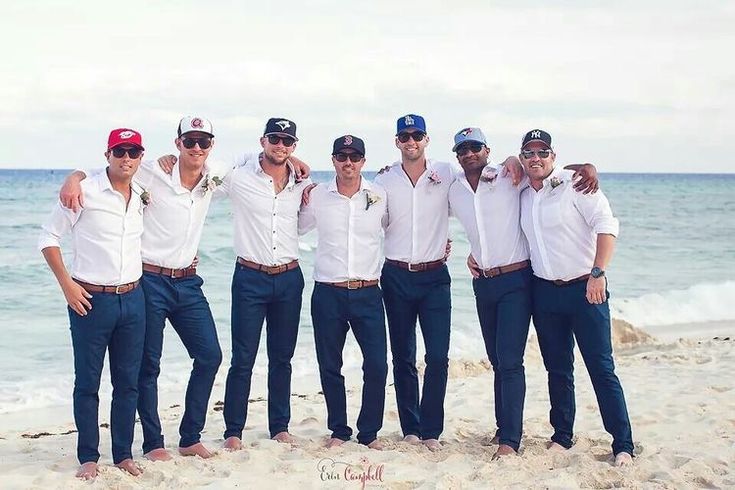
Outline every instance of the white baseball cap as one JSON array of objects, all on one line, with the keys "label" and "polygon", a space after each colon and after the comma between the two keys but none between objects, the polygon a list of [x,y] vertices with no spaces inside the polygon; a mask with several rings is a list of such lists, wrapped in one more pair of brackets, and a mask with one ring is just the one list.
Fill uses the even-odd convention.
[{"label": "white baseball cap", "polygon": [[178,126],[178,136],[180,137],[184,134],[190,132],[201,132],[206,133],[213,137],[214,137],[212,125],[208,119],[197,116],[186,116],[181,119]]}]

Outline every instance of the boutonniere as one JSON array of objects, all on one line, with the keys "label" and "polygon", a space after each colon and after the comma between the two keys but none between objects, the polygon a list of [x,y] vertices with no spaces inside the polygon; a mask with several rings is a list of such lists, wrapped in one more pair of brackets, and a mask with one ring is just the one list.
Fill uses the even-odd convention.
[{"label": "boutonniere", "polygon": [[377,194],[374,193],[367,189],[365,189],[366,201],[366,205],[365,210],[369,209],[371,205],[375,204],[381,201],[381,197]]},{"label": "boutonniere", "polygon": [[436,185],[441,183],[442,182],[437,172],[432,170],[428,176],[428,178],[431,183]]},{"label": "boutonniere", "polygon": [[151,200],[151,196],[149,192],[145,189],[141,187],[139,188],[140,192],[136,191],[134,187],[133,190],[134,192],[139,195],[140,200],[144,207],[150,204]]},{"label": "boutonniere", "polygon": [[489,166],[485,166],[481,174],[480,181],[487,182],[491,184],[495,183],[498,176],[498,170],[493,167]]},{"label": "boutonniere", "polygon": [[563,181],[557,177],[555,176],[550,179],[550,185],[552,189],[556,188],[557,187],[563,183]]},{"label": "boutonniere", "polygon": [[213,192],[217,187],[223,183],[222,179],[217,176],[210,176],[208,173],[204,178],[201,188],[204,195],[209,191]]}]

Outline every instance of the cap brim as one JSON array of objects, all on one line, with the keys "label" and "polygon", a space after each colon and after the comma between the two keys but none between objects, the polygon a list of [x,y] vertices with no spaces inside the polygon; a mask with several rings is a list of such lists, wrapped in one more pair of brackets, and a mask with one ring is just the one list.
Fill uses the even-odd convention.
[{"label": "cap brim", "polygon": [[298,141],[297,137],[288,133],[278,132],[269,132],[271,133],[266,133],[262,136],[266,137],[271,135],[275,135],[284,137],[288,137],[292,138],[296,141]]},{"label": "cap brim", "polygon": [[471,139],[466,139],[461,142],[455,144],[451,151],[456,153],[456,149],[460,146],[465,143],[479,143],[487,147],[487,143],[483,141]]},{"label": "cap brim", "polygon": [[111,150],[119,146],[126,145],[127,145],[139,148],[143,151],[145,151],[144,147],[135,143],[125,142],[120,142],[116,144],[108,147],[108,150]]},{"label": "cap brim", "polygon": [[215,137],[214,134],[211,133],[206,131],[195,129],[181,133],[179,136],[180,138],[187,134],[196,132],[206,134],[213,138]]},{"label": "cap brim", "polygon": [[544,144],[548,149],[552,149],[553,148],[544,141],[540,139],[533,139],[528,141],[520,148],[523,149],[527,146],[532,143],[537,142]]}]

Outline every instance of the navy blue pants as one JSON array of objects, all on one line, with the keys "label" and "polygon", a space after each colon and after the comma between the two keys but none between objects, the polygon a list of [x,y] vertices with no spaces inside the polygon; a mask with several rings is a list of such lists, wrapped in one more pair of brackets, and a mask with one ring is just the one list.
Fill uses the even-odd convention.
[{"label": "navy blue pants", "polygon": [[331,437],[346,440],[350,439],[352,431],[347,422],[346,397],[344,379],[341,373],[343,362],[342,354],[348,330],[351,328],[363,355],[363,380],[362,403],[357,421],[358,443],[369,444],[375,440],[383,422],[387,369],[387,352],[384,313],[381,289],[377,286],[352,290],[316,283],[311,300],[311,311],[321,383],[327,406],[327,424],[332,433]]},{"label": "navy blue pants", "polygon": [[268,408],[269,430],[271,437],[288,429],[290,418],[291,372],[291,361],[296,347],[304,281],[300,267],[279,274],[271,275],[236,264],[232,285],[232,359],[226,383],[224,414],[226,429],[223,437],[241,437],[246,420],[252,373],[260,340],[264,319],[266,323],[268,364]]},{"label": "navy blue pants", "polygon": [[[393,360],[393,370],[399,419],[404,436],[414,435],[424,439],[437,439],[443,430],[444,418],[444,399],[446,394],[451,314],[450,276],[446,265],[433,270],[422,272],[412,272],[387,263],[383,267],[381,278]],[[426,365],[421,400],[419,404],[419,386],[416,365],[416,322],[418,318],[422,333],[426,351],[425,359]]]},{"label": "navy blue pants", "polygon": [[522,434],[523,414],[526,387],[523,360],[531,315],[532,271],[528,268],[490,278],[481,277],[473,281],[477,310],[486,350],[494,372],[495,413],[500,444],[505,444],[518,451]]},{"label": "navy blue pants", "polygon": [[145,329],[145,314],[144,293],[140,286],[127,293],[119,295],[112,293],[94,293],[90,301],[92,308],[86,316],[81,316],[68,307],[74,359],[75,376],[73,396],[74,416],[78,432],[77,456],[80,464],[99,461],[99,422],[98,418],[100,381],[106,353],[109,349],[110,374],[113,387],[110,420],[113,460],[115,464],[132,457],[131,448],[134,436],[135,414],[138,395],[137,383],[143,349]]},{"label": "navy blue pants", "polygon": [[599,305],[589,303],[586,298],[586,281],[558,286],[550,282],[534,277],[533,303],[533,317],[545,366],[548,374],[548,385],[551,405],[550,422],[555,431],[551,440],[569,449],[573,443],[573,426],[576,412],[573,371],[575,337],[590,377],[606,431],[613,436],[612,453],[627,452],[633,454],[632,432],[623,391],[615,372],[612,352],[611,327],[608,300]]},{"label": "navy blue pants", "polygon": [[157,380],[160,373],[160,361],[162,353],[165,322],[168,319],[184,345],[189,355],[194,360],[186,392],[184,414],[179,428],[180,436],[179,447],[187,447],[200,442],[200,435],[204,427],[209,399],[222,356],[211,311],[201,288],[203,281],[198,275],[177,279],[145,271],[142,280],[146,305],[146,332],[143,358],[138,382],[139,388],[138,410],[144,434],[143,453],[165,447],[158,411],[158,389]]}]

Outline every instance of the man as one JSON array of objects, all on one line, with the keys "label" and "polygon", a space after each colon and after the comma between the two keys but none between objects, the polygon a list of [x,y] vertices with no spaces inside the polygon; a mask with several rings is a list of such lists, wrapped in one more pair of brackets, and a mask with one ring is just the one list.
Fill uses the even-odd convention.
[{"label": "man", "polygon": [[318,186],[312,192],[308,205],[304,206],[299,217],[299,232],[304,233],[316,228],[318,232],[314,269],[315,284],[311,302],[311,310],[321,382],[328,413],[327,424],[332,433],[326,447],[337,447],[351,438],[352,431],[347,422],[345,385],[341,370],[343,362],[342,354],[348,330],[351,328],[363,354],[363,381],[362,404],[357,423],[357,441],[374,449],[383,448],[376,436],[383,422],[387,368],[386,337],[382,296],[378,282],[382,252],[382,224],[387,210],[385,190],[361,177],[361,170],[365,162],[365,148],[363,140],[355,136],[347,135],[335,139],[333,146],[332,160],[337,175],[330,184]]},{"label": "man", "polygon": [[[99,446],[98,395],[105,354],[109,350],[111,379],[113,386],[110,426],[114,464],[135,477],[141,473],[132,458],[136,403],[138,396],[137,382],[143,349],[145,330],[145,317],[143,292],[139,285],[141,274],[141,238],[143,227],[141,189],[131,183],[140,163],[144,149],[140,132],[122,127],[110,133],[105,156],[109,164],[105,171],[82,184],[87,198],[86,208],[75,213],[57,204],[39,237],[39,248],[57,280],[67,301],[74,355],[75,378],[73,400],[75,422],[78,431],[77,456],[81,466],[76,476],[89,481],[98,475]],[[72,236],[73,262],[69,271],[64,267],[59,240],[68,233]]]},{"label": "man", "polygon": [[[449,189],[449,201],[452,214],[458,218],[466,232],[471,246],[473,281],[477,310],[486,350],[494,372],[495,413],[498,430],[496,435],[499,446],[494,458],[519,452],[522,433],[523,411],[526,387],[523,360],[531,313],[531,272],[527,242],[520,228],[520,192],[529,184],[526,177],[518,186],[501,170],[488,165],[489,150],[485,136],[480,128],[467,127],[461,130],[454,137],[454,151],[463,170]],[[596,184],[594,166],[570,165],[576,170]]]},{"label": "man", "polygon": [[[194,361],[186,393],[184,414],[179,428],[180,436],[178,450],[181,455],[208,458],[214,455],[201,442],[201,433],[205,425],[208,402],[222,357],[212,313],[201,288],[203,282],[193,265],[210,203],[215,189],[229,169],[207,160],[214,145],[214,135],[211,122],[203,117],[189,116],[180,120],[174,142],[180,153],[178,169],[169,176],[154,162],[144,162],[135,178],[137,184],[145,190],[144,229],[142,240],[143,275],[142,282],[146,303],[146,331],[144,353],[140,372],[138,408],[144,435],[143,452],[148,459],[154,461],[171,459],[170,453],[166,450],[158,410],[158,380],[165,322],[169,321]],[[70,178],[62,193],[66,200],[77,201],[79,173],[83,179],[84,173],[77,171]]]},{"label": "man", "polygon": [[234,169],[223,181],[222,190],[232,199],[234,222],[234,246],[237,258],[232,285],[232,358],[226,384],[224,415],[226,427],[224,435],[226,450],[242,449],[242,433],[246,420],[252,373],[264,319],[267,331],[268,373],[268,412],[270,437],[280,442],[291,443],[295,439],[289,434],[291,363],[297,339],[304,282],[298,259],[298,213],[303,189],[310,184],[309,179],[297,182],[294,169],[289,160],[297,145],[296,123],[284,118],[270,118],[260,141],[263,150],[260,158],[254,155],[246,157],[244,164]]},{"label": "man", "polygon": [[631,428],[622,387],[615,373],[612,352],[611,329],[605,269],[611,258],[619,226],[603,193],[583,195],[572,190],[572,172],[554,167],[555,157],[550,134],[539,129],[527,132],[522,141],[520,159],[530,179],[530,187],[523,192],[521,199],[521,224],[529,243],[533,274],[533,319],[547,372],[551,406],[550,421],[554,431],[549,448],[566,450],[572,446],[575,411],[573,368],[575,338],[592,382],[605,428],[613,437],[612,447],[616,466],[632,464],[633,445]]}]

